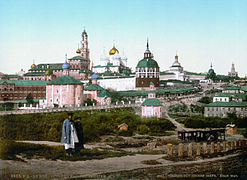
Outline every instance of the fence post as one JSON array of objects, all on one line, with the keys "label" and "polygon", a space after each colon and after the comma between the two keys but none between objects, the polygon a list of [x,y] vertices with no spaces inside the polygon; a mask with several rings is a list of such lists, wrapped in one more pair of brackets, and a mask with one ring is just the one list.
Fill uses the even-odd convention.
[{"label": "fence post", "polygon": [[227,151],[226,150],[226,141],[224,141],[223,144],[223,152]]},{"label": "fence post", "polygon": [[203,145],[203,153],[205,154],[209,153],[208,152],[207,142],[204,142]]},{"label": "fence post", "polygon": [[189,143],[188,148],[188,156],[192,156],[193,152],[193,144],[191,143]]},{"label": "fence post", "polygon": [[213,142],[211,142],[211,153],[214,153],[215,147],[215,143]]},{"label": "fence post", "polygon": [[221,152],[221,143],[219,142],[217,142],[217,152]]},{"label": "fence post", "polygon": [[197,148],[196,155],[199,156],[200,156],[201,152],[201,143],[199,141],[197,144]]},{"label": "fence post", "polygon": [[171,144],[167,144],[167,154],[170,156],[172,156],[173,152],[173,145]]},{"label": "fence post", "polygon": [[178,155],[179,157],[183,156],[184,145],[181,143],[179,144]]}]

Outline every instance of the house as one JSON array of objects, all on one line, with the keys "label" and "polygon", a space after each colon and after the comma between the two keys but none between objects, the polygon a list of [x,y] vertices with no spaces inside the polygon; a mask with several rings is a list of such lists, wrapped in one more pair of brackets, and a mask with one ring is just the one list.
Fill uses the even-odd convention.
[{"label": "house", "polygon": [[229,134],[233,135],[237,134],[237,128],[235,124],[227,124],[226,127],[226,133]]}]

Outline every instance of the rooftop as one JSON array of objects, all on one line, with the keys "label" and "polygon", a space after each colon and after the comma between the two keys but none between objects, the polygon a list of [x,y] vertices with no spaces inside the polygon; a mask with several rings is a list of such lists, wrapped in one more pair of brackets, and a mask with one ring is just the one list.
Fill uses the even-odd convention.
[{"label": "rooftop", "polygon": [[48,83],[46,83],[50,85],[59,84],[83,84],[83,83],[79,81],[81,80],[78,80],[72,77],[67,75],[64,75],[58,78],[54,79]]},{"label": "rooftop", "polygon": [[0,84],[5,83],[3,82],[7,82],[9,84],[15,84],[17,86],[47,86],[45,85],[49,82],[48,81],[34,80],[0,80]]},{"label": "rooftop", "polygon": [[97,84],[90,84],[89,86],[84,89],[84,90],[91,91],[100,91],[105,89],[103,88]]},{"label": "rooftop", "polygon": [[142,104],[142,106],[162,106],[162,105],[158,99],[153,98],[149,98],[145,100]]},{"label": "rooftop", "polygon": [[206,105],[206,107],[247,107],[247,102],[236,102],[230,101],[232,102],[214,102]]}]

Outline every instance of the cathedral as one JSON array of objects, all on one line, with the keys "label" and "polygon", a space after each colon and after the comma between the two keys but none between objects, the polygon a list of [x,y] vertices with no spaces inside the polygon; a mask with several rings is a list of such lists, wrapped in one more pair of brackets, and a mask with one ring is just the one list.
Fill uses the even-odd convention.
[{"label": "cathedral", "polygon": [[119,51],[115,46],[115,44],[114,44],[112,49],[110,49],[109,53],[109,57],[108,54],[107,56],[104,50],[103,54],[100,59],[100,65],[92,66],[92,70],[93,72],[101,74],[102,72],[103,74],[106,73],[106,74],[117,73],[123,75],[128,75],[131,73],[131,69],[128,67],[127,66],[127,58],[124,54],[121,56],[120,57]]},{"label": "cathedral", "polygon": [[[90,67],[90,59],[88,45],[88,36],[85,30],[85,28],[82,33],[81,48],[76,49],[76,54],[74,57],[70,58],[67,61],[67,54],[66,57],[65,63],[68,63],[69,67],[69,75],[74,78],[77,79],[87,79],[90,75],[91,74]],[[23,79],[26,80],[41,80],[50,81],[63,75],[63,67],[64,63],[56,63],[40,64],[36,65],[33,63],[27,73],[23,74]]]}]

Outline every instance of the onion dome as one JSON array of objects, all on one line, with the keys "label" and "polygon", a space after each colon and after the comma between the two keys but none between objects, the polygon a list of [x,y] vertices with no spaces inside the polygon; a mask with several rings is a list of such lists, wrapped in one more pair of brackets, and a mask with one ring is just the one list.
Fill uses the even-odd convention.
[{"label": "onion dome", "polygon": [[46,70],[45,74],[48,75],[52,75],[53,73],[51,69],[47,69],[49,70]]},{"label": "onion dome", "polygon": [[137,67],[140,67],[138,68],[143,67],[153,67],[158,68],[159,67],[157,62],[153,59],[150,58],[146,59],[147,58],[140,60],[137,65]]},{"label": "onion dome", "polygon": [[66,56],[64,64],[62,66],[63,71],[64,70],[69,69],[70,66],[67,61],[67,54],[64,56]]},{"label": "onion dome", "polygon": [[212,74],[215,73],[211,62],[210,68],[208,72],[208,74]]},{"label": "onion dome", "polygon": [[34,64],[32,64],[31,67],[32,68],[36,67],[36,65]]},{"label": "onion dome", "polygon": [[81,52],[80,48],[79,50],[78,48],[76,51],[77,54],[80,54]]},{"label": "onion dome", "polygon": [[119,52],[115,47],[115,45],[113,45],[113,48],[109,51],[109,55],[114,55],[117,51],[119,54]]},{"label": "onion dome", "polygon": [[95,73],[93,73],[91,77],[92,80],[97,80],[98,79],[98,75]]}]

